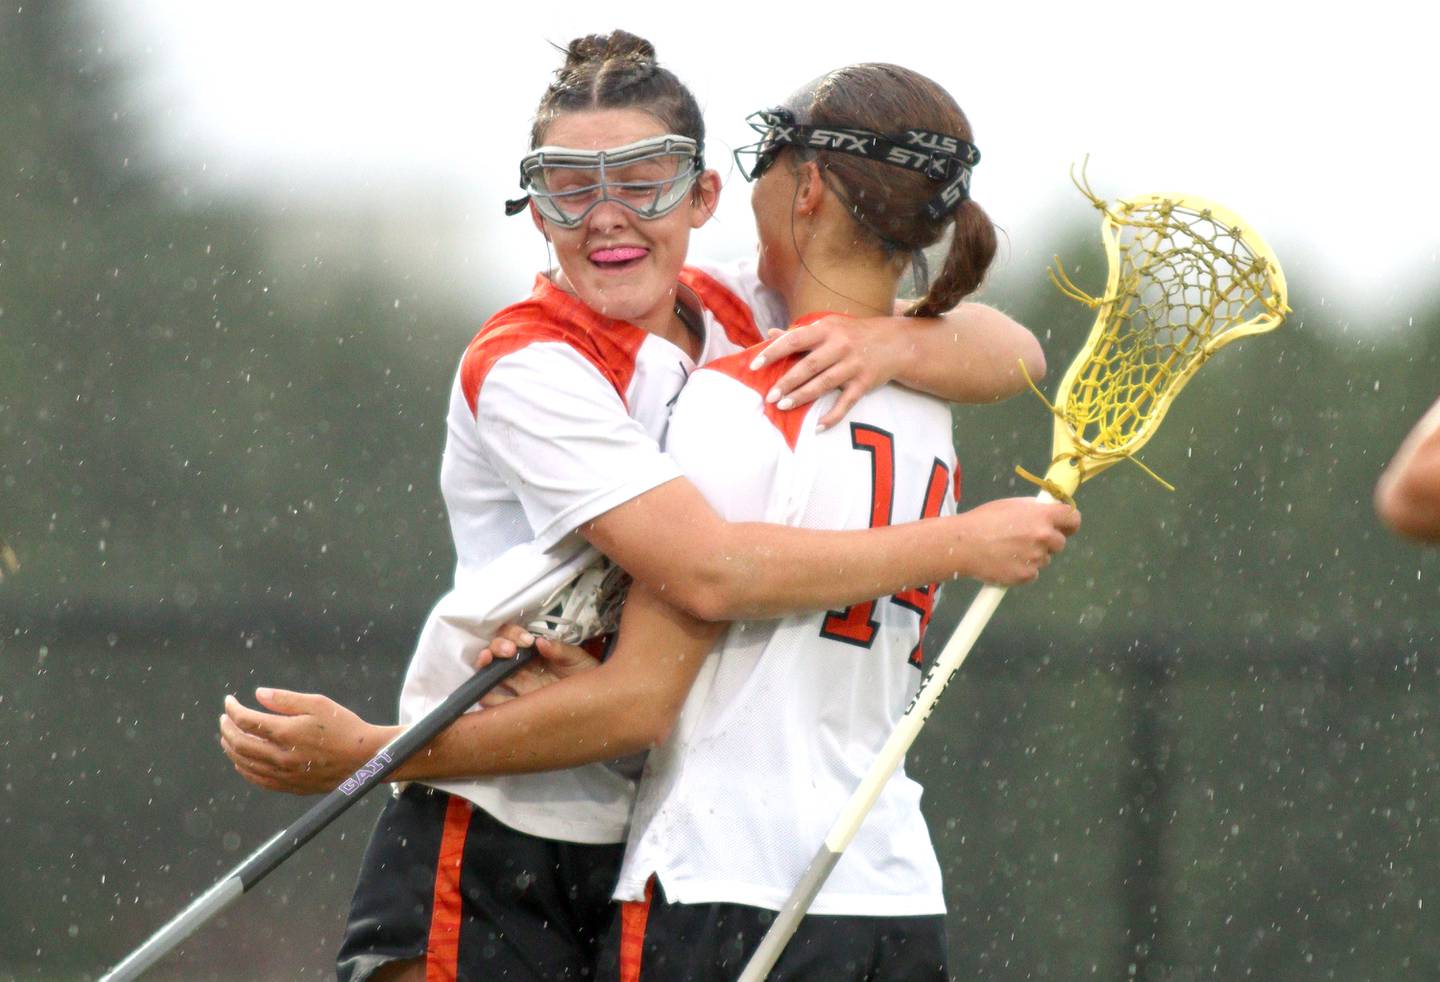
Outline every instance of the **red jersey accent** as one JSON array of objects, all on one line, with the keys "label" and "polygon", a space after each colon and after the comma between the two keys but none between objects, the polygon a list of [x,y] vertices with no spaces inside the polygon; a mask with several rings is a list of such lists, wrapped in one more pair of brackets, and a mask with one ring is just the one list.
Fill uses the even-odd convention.
[{"label": "red jersey accent", "polygon": [[872,464],[872,494],[870,528],[888,527],[892,520],[894,489],[894,437],[889,432],[863,424],[856,423],[851,425],[853,448],[870,453]]},{"label": "red jersey accent", "polygon": [[763,340],[763,336],[755,322],[753,313],[747,304],[717,280],[700,270],[684,266],[678,279],[699,297],[700,301],[719,321],[731,342],[742,348],[750,346]]},{"label": "red jersey accent", "polygon": [[[794,362],[798,356],[767,364],[757,371],[748,368],[752,361],[767,346],[766,342],[714,361],[704,367],[708,370],[715,370],[733,378],[759,395],[762,400]],[[788,446],[793,450],[796,446],[808,407],[796,407],[786,411],[779,410],[776,404],[764,403],[763,412],[781,433]]]},{"label": "red jersey accent", "polygon": [[[909,662],[917,668],[923,668],[923,639],[933,614],[937,583],[931,583],[923,587],[915,588],[893,595],[892,602],[915,611],[921,615],[919,637],[909,656]],[[943,509],[943,497],[950,483],[947,466],[938,459],[933,462],[933,466],[920,518],[931,518],[939,516]],[[959,469],[957,461],[956,472],[958,476]]]},{"label": "red jersey accent", "polygon": [[[870,529],[891,525],[893,510],[895,457],[894,438],[892,434],[879,428],[859,423],[851,423],[851,447],[869,453],[871,460],[871,502]],[[821,626],[820,633],[823,637],[867,648],[871,646],[879,629],[873,615],[877,600],[869,600],[846,608],[842,611],[830,611]]]},{"label": "red jersey accent", "polygon": [[[757,371],[749,367],[754,358],[768,346],[769,341],[764,341],[745,350],[711,362],[704,367],[730,376],[759,394],[763,400],[768,392],[802,355],[792,355],[778,362],[770,362]],[[764,414],[780,432],[791,450],[795,449],[808,406],[795,407],[789,410],[780,410],[776,404],[764,403]],[[832,314],[823,311],[808,314],[796,320],[791,327],[803,326]]]},{"label": "red jersey accent", "polygon": [[460,879],[464,849],[473,807],[466,799],[452,796],[447,807],[435,878],[430,929],[426,951],[426,982],[455,982],[458,978],[458,961],[462,907]]},{"label": "red jersey accent", "polygon": [[640,901],[628,901],[621,904],[620,970],[619,975],[620,982],[640,982],[645,932],[653,896],[654,880],[653,875],[645,886],[644,899]]},{"label": "red jersey accent", "polygon": [[545,275],[539,274],[530,298],[502,309],[488,320],[467,347],[460,369],[462,389],[472,414],[476,411],[479,391],[488,372],[500,359],[533,343],[556,342],[568,345],[588,360],[614,386],[624,404],[635,369],[636,355],[647,333],[634,325],[598,314],[578,299],[559,289]]}]

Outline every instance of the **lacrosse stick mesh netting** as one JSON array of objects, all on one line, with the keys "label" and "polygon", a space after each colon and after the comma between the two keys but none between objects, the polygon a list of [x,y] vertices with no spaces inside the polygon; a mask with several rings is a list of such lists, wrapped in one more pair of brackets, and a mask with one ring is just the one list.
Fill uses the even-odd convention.
[{"label": "lacrosse stick mesh netting", "polygon": [[1057,259],[1050,277],[1064,294],[1098,311],[1088,342],[1065,374],[1057,401],[1050,408],[1056,419],[1053,458],[1043,486],[1067,498],[1079,484],[1117,461],[1129,458],[1146,443],[1183,385],[1216,350],[1239,337],[1274,329],[1287,313],[1285,280],[1275,257],[1263,240],[1235,214],[1215,204],[1187,195],[1148,195],[1107,204],[1081,183],[1081,190],[1103,214],[1102,231],[1109,267],[1105,293],[1092,298],[1072,282]]}]

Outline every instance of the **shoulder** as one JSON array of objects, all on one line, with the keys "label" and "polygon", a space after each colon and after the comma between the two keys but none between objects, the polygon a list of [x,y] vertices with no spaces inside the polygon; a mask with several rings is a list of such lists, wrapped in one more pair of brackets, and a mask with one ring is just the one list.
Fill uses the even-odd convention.
[{"label": "shoulder", "polygon": [[764,327],[783,325],[787,320],[785,306],[778,294],[763,285],[759,279],[755,260],[749,259],[723,264],[699,263],[688,265],[681,270],[680,282],[696,294],[703,306],[715,316],[732,342],[738,346],[745,347],[762,340]]},{"label": "shoulder", "polygon": [[[535,361],[546,360],[543,345],[558,344],[581,355],[587,346],[584,335],[548,318],[529,301],[506,308],[487,321],[467,346],[461,360],[459,372],[460,385],[471,411],[475,412],[481,388],[501,361],[517,354]],[[512,358],[510,364],[517,364]]]},{"label": "shoulder", "polygon": [[794,356],[775,363],[768,363],[758,370],[750,367],[756,357],[768,346],[769,342],[764,340],[732,354],[715,359],[696,370],[696,379],[718,375],[732,380],[745,388],[757,393],[763,398],[795,360]]},{"label": "shoulder", "polygon": [[[716,359],[696,371],[681,396],[681,405],[702,400],[709,402],[722,398],[729,404],[741,398],[750,410],[759,413],[780,434],[791,449],[795,448],[810,412],[816,404],[785,410],[765,401],[766,396],[799,356],[792,356],[756,369],[750,367],[755,358],[770,342],[762,342],[731,355]],[[741,409],[741,405],[736,404],[725,409]]]},{"label": "shoulder", "polygon": [[[759,369],[750,368],[754,359],[770,345],[773,339],[765,339],[749,345],[738,352],[712,360],[696,372],[717,372],[760,394],[762,398],[801,357],[802,353],[793,354],[781,359],[769,361]],[[824,313],[805,315],[796,320],[793,326],[801,326],[823,317]]]},{"label": "shoulder", "polygon": [[552,371],[572,365],[586,375],[591,368],[624,400],[625,391],[634,370],[637,353],[645,337],[643,330],[603,318],[539,277],[533,296],[504,308],[491,317],[469,343],[461,359],[458,381],[473,414],[482,388],[501,363],[514,370],[528,364],[538,371]]}]

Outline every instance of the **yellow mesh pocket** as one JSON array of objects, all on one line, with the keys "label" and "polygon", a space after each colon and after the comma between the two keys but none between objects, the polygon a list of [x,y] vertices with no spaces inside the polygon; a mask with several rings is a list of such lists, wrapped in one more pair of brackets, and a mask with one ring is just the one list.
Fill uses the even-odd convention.
[{"label": "yellow mesh pocket", "polygon": [[1080,483],[1121,459],[1131,458],[1146,443],[1184,384],[1216,350],[1238,337],[1275,329],[1288,311],[1285,280],[1274,254],[1254,230],[1226,208],[1191,195],[1155,194],[1105,203],[1082,182],[1076,184],[1102,214],[1102,233],[1108,261],[1108,279],[1104,295],[1092,298],[1071,281],[1057,257],[1050,279],[1068,296],[1096,310],[1096,319],[1086,344],[1064,375],[1056,402],[1048,405],[1056,419],[1051,467],[1043,480],[1021,474],[1068,498]]}]

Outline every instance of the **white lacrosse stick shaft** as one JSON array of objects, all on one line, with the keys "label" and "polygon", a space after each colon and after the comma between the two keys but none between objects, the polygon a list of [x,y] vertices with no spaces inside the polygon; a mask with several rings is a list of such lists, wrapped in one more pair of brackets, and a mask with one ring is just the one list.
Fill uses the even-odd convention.
[{"label": "white lacrosse stick shaft", "polygon": [[[739,982],[764,982],[845,849],[849,846],[885,786],[903,760],[940,697],[986,627],[1007,592],[1006,586],[984,585],[942,649],[913,700],[827,834],[826,839],[773,922],[739,978]],[[1043,490],[1036,499],[1045,504],[1056,500]]]}]

